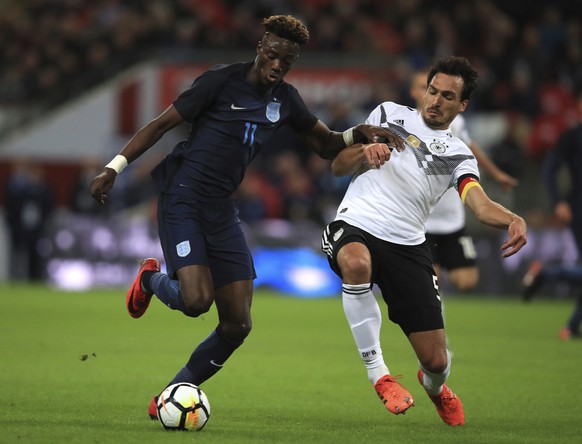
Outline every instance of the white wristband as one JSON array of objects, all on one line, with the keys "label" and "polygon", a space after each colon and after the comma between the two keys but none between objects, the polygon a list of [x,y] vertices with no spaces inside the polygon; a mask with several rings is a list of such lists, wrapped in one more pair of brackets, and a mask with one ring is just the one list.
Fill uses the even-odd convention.
[{"label": "white wristband", "polygon": [[353,127],[346,130],[342,133],[344,142],[346,145],[346,147],[354,144],[353,133]]},{"label": "white wristband", "polygon": [[113,169],[118,174],[124,169],[127,167],[128,163],[127,159],[122,155],[117,155],[104,167]]}]

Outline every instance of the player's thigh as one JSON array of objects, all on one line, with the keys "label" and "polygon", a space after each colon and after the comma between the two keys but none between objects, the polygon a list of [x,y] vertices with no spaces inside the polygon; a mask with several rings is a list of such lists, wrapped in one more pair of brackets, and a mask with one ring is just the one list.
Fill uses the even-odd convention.
[{"label": "player's thigh", "polygon": [[372,264],[372,260],[370,252],[365,244],[357,242],[349,242],[343,245],[338,252],[336,260],[342,274],[344,283],[351,284],[361,284],[371,282]]},{"label": "player's thigh", "polygon": [[[217,233],[213,233],[207,234],[207,245],[210,270],[214,284],[215,290],[240,281],[251,281],[256,278],[256,273],[252,256],[239,222]],[[236,284],[237,293],[241,291]]]},{"label": "player's thigh", "polygon": [[179,268],[176,272],[180,287],[180,292],[184,301],[187,306],[194,304],[200,305],[202,309],[205,306],[210,307],[214,298],[214,287],[212,278],[209,267],[201,265],[190,265]]},{"label": "player's thigh", "polygon": [[321,246],[322,250],[327,256],[330,267],[345,283],[357,284],[370,282],[372,262],[370,250],[368,243],[368,236],[359,228],[352,226],[341,220],[336,220],[328,225],[325,229],[322,235]]},{"label": "player's thigh", "polygon": [[194,265],[209,267],[205,237],[203,231],[202,213],[198,205],[186,201],[180,196],[176,195],[162,194],[159,199],[158,206],[158,231],[166,263],[167,272],[170,277],[175,278],[177,270]]},{"label": "player's thigh", "polygon": [[375,262],[373,279],[382,292],[383,299],[387,302],[389,318],[399,326],[407,336],[413,332],[437,330],[444,327],[442,315],[440,296],[438,290],[436,275],[432,266],[432,258],[427,244],[412,246],[397,245],[381,241],[376,241],[371,243],[373,248],[372,254]]}]

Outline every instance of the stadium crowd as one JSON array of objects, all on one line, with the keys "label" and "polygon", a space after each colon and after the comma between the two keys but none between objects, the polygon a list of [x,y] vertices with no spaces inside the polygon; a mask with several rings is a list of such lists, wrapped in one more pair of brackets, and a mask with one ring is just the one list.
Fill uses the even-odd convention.
[{"label": "stadium crowd", "polygon": [[[574,92],[582,87],[582,21],[575,1],[535,2],[539,7],[531,7],[531,1],[473,0],[469,1],[421,0],[303,0],[297,1],[275,0],[153,0],[145,2],[136,0],[25,0],[6,1],[0,14],[0,107],[8,110],[26,107],[49,110],[137,63],[152,57],[184,61],[197,51],[247,49],[255,46],[259,38],[257,23],[270,14],[289,13],[303,19],[311,31],[311,39],[303,53],[369,56],[370,60],[398,59],[411,71],[424,67],[440,56],[454,54],[468,57],[480,73],[480,85],[473,97],[469,112],[507,112],[509,127],[507,137],[491,148],[492,158],[506,171],[519,178],[525,169],[523,159],[539,166],[547,150],[552,149],[560,133],[576,120]],[[250,222],[273,218],[327,222],[347,186],[346,181],[331,177],[329,164],[296,147],[288,134],[282,134],[273,142],[278,148],[272,155],[259,158],[249,171],[238,195],[242,218]],[[330,128],[340,131],[356,123],[340,102],[326,112]],[[396,76],[386,99],[415,106],[408,94],[408,76]],[[137,193],[128,190],[128,196],[135,197]]]},{"label": "stadium crowd", "polygon": [[545,2],[538,8],[525,7],[531,2],[483,0],[450,2],[418,0],[367,0],[355,2],[347,0],[255,1],[211,0],[140,1],[136,0],[28,0],[20,2],[10,2],[0,15],[0,104],[33,103],[49,99],[59,101],[105,79],[136,62],[160,53],[205,49],[243,49],[254,46],[258,40],[256,22],[271,13],[289,12],[303,19],[313,34],[306,52],[364,53],[374,57],[394,56],[403,58],[415,69],[423,67],[439,56],[453,54],[466,56],[478,66],[482,78],[475,106],[482,110],[515,110],[534,119],[541,110],[535,92],[558,83],[569,93],[582,82],[582,23],[574,1]]}]

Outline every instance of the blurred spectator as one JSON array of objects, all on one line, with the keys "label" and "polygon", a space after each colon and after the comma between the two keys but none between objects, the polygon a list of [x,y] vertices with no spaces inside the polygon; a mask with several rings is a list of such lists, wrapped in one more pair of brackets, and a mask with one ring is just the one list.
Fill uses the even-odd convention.
[{"label": "blurred spectator", "polygon": [[531,71],[525,68],[523,65],[515,64],[506,90],[501,98],[502,105],[504,109],[522,114],[529,118],[535,117],[539,111],[539,106],[538,99],[534,85],[531,78]]},{"label": "blurred spectator", "polygon": [[542,161],[547,151],[554,147],[558,139],[559,135],[576,121],[576,111],[575,102],[572,95],[559,83],[554,80],[550,80],[543,84],[538,89],[538,94],[540,106],[540,112],[535,118],[532,123],[532,130],[530,134],[527,148],[530,156],[536,160]]},{"label": "blurred spectator", "polygon": [[[132,164],[128,176],[129,177],[124,184],[117,184],[122,186],[120,190],[119,201],[120,207],[133,207],[146,204],[150,205],[157,202],[158,194],[158,189],[151,177],[151,172],[156,165],[161,160],[161,156],[148,153],[150,156],[144,156],[143,161],[138,163]],[[154,209],[153,219],[155,223],[155,210]]]},{"label": "blurred spectator", "polygon": [[[580,191],[582,187],[582,90],[578,94],[578,123],[572,127],[562,132],[554,149],[548,153],[544,161],[544,177],[556,222],[563,227],[569,227],[572,232],[578,251],[578,262],[574,264],[543,264],[539,261],[534,261],[530,266],[523,280],[524,287],[523,296],[526,301],[530,300],[543,284],[550,282],[565,282],[576,287],[579,292],[573,312],[560,332],[560,339],[565,340],[582,337],[580,329],[582,322],[582,195]],[[569,180],[563,181],[560,174],[565,169]]]},{"label": "blurred spectator", "polygon": [[539,25],[540,33],[540,48],[545,56],[549,58],[556,54],[562,49],[566,42],[567,36],[562,14],[562,12],[557,4],[549,4],[544,7]]},{"label": "blurred spectator", "polygon": [[351,179],[351,176],[334,177],[331,170],[331,161],[323,159],[313,153],[308,160],[307,166],[307,170],[312,179],[312,184],[314,191],[314,211],[312,211],[313,219],[324,225],[328,224],[335,218],[336,210],[343,197]]},{"label": "blurred spectator", "polygon": [[304,0],[293,2],[287,1],[179,0],[175,1],[95,0],[91,2],[48,0],[5,4],[0,20],[0,104],[38,103],[48,99],[55,104],[145,58],[187,50],[206,49],[241,49],[257,42],[256,21],[275,12],[301,15],[313,30],[308,52],[326,51],[375,55],[383,54],[403,57],[414,69],[424,66],[437,57],[453,53],[471,58],[482,57],[492,79],[502,88],[496,94],[482,96],[493,100],[486,107],[500,107],[498,94],[512,96],[512,76],[518,87],[527,78],[535,89],[543,79],[544,67],[556,65],[563,83],[573,90],[581,82],[580,53],[581,20],[574,2],[546,5],[544,9],[520,7],[501,0],[450,3],[425,0],[401,0],[390,2],[390,8],[375,0],[353,1]]},{"label": "blurred spectator", "polygon": [[74,212],[89,215],[95,215],[103,212],[105,208],[100,205],[91,197],[90,188],[90,181],[101,171],[102,163],[100,159],[96,158],[94,159],[88,159],[82,167],[74,190],[71,197],[70,209]]},{"label": "blurred spectator", "polygon": [[340,99],[331,103],[328,108],[328,116],[327,120],[329,128],[335,131],[343,131],[353,126],[359,122],[351,116],[352,108],[345,100]]},{"label": "blurred spectator", "polygon": [[249,224],[252,224],[266,218],[280,218],[283,216],[282,212],[283,203],[281,199],[280,193],[266,178],[263,173],[255,167],[251,165],[248,169],[242,182],[237,191],[237,200],[240,219]]},{"label": "blurred spectator", "polygon": [[[32,0],[24,2],[9,2],[0,12],[0,108],[18,109],[27,107],[39,115],[140,61],[161,56],[168,60],[181,61],[194,59],[199,50],[235,50],[255,45],[259,39],[257,22],[270,14],[289,13],[302,17],[313,31],[305,56],[317,59],[321,52],[330,52],[332,63],[352,56],[369,61],[372,72],[377,61],[383,63],[370,82],[371,97],[364,97],[358,107],[337,97],[325,102],[317,112],[327,118],[330,128],[339,131],[362,121],[379,101],[391,100],[415,106],[407,95],[410,72],[442,55],[453,54],[467,56],[480,72],[480,85],[471,102],[470,112],[512,112],[525,117],[531,125],[531,135],[523,144],[528,158],[539,166],[545,154],[555,143],[560,132],[572,123],[572,91],[582,86],[582,19],[576,1],[552,3],[534,9],[525,1],[486,0],[453,2],[421,0],[393,0],[387,4],[378,0],[298,0],[177,0],[173,1],[99,0],[88,2],[77,0]],[[330,183],[295,135],[283,128],[264,148],[265,153],[238,197],[244,202],[246,217],[253,220],[263,215],[308,214],[317,220],[325,217],[327,202],[334,199],[339,187],[321,191]],[[299,178],[284,182],[269,171],[278,156],[290,149],[299,150]],[[143,180],[137,188],[125,190],[116,197],[122,206],[136,205],[148,199],[149,174],[145,171],[135,171]],[[520,168],[515,145],[509,153],[502,150],[506,167],[516,171]],[[284,188],[295,190],[284,198],[296,205],[293,211],[282,208]],[[502,145],[516,144],[511,132]],[[19,125],[23,119],[12,119],[11,124]]]},{"label": "blurred spectator", "polygon": [[294,222],[299,222],[307,220],[317,220],[317,214],[314,213],[315,207],[315,191],[309,174],[306,169],[298,165],[293,168],[289,168],[284,171],[281,182],[281,189],[283,197],[285,219]]},{"label": "blurred spectator", "polygon": [[507,115],[507,129],[504,137],[490,147],[490,154],[493,161],[501,170],[513,177],[520,179],[523,177],[523,171],[526,161],[526,157],[524,147],[525,136],[528,130],[527,122],[518,114]]},{"label": "blurred spectator", "polygon": [[7,184],[5,204],[11,243],[11,278],[16,279],[41,280],[45,278],[41,257],[38,251],[38,242],[42,236],[45,228],[54,209],[54,198],[52,189],[44,178],[43,171],[41,167],[23,159],[15,162]]}]

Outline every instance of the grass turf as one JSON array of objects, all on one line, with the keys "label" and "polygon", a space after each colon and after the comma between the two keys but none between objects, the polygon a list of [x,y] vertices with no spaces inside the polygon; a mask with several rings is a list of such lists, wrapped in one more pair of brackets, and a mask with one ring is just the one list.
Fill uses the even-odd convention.
[{"label": "grass turf", "polygon": [[536,300],[527,305],[514,298],[449,297],[446,307],[448,335],[454,356],[449,384],[464,402],[466,426],[453,428],[444,425],[416,379],[416,359],[405,337],[396,326],[385,320],[382,333],[384,355],[393,374],[404,374],[402,381],[415,397],[416,405],[406,415],[394,416],[386,411],[369,384],[345,320],[339,298],[305,300],[257,290],[253,306],[254,329],[244,346],[238,350],[220,373],[203,385],[212,406],[211,418],[203,432],[167,432],[147,417],[146,410],[151,397],[165,386],[187,359],[194,346],[216,326],[215,308],[199,319],[191,319],[165,308],[156,299],[147,314],[139,320],[131,319],[124,310],[124,290],[66,293],[39,286],[0,286],[0,443],[151,443],[182,442],[217,443],[357,443],[366,442],[431,443],[558,443],[579,442],[582,432],[582,397],[578,375],[582,366],[582,341],[560,342],[556,334],[572,309],[572,301]]}]

